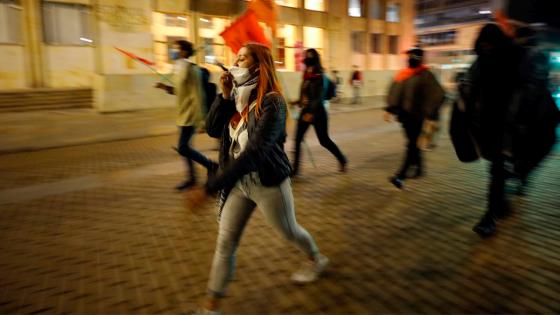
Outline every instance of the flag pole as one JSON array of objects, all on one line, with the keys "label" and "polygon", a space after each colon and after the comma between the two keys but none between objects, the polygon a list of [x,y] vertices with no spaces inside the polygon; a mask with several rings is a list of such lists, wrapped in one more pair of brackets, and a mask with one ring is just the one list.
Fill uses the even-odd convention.
[{"label": "flag pole", "polygon": [[[164,80],[171,84],[171,86],[174,86],[173,82],[170,81],[167,77],[160,73],[154,68],[147,64],[148,62],[153,64],[153,62],[147,60],[139,57],[131,53],[125,51],[117,47],[113,47],[117,50],[129,58],[130,58],[144,65],[149,68],[149,69],[160,77]],[[143,59],[141,60],[138,59]]]},{"label": "flag pole", "polygon": [[173,86],[174,86],[173,82],[170,81],[168,77],[162,74],[152,67],[146,64],[142,63],[140,64],[143,64],[151,70],[161,78],[166,81]]}]

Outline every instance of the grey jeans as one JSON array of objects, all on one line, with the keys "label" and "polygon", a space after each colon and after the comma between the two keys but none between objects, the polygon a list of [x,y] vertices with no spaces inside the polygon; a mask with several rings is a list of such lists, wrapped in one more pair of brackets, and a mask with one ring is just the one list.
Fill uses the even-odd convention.
[{"label": "grey jeans", "polygon": [[224,297],[228,282],[233,276],[235,265],[235,258],[236,250],[245,227],[253,211],[257,207],[262,211],[268,224],[281,234],[284,238],[293,243],[312,259],[317,255],[318,249],[314,240],[307,231],[298,224],[295,217],[294,204],[290,179],[286,178],[279,186],[267,187],[262,185],[257,173],[249,173],[238,181],[226,200],[219,225],[219,232],[208,285],[209,294],[215,297]]},{"label": "grey jeans", "polygon": [[352,104],[356,104],[361,102],[360,91],[360,86],[353,86],[353,93]]}]

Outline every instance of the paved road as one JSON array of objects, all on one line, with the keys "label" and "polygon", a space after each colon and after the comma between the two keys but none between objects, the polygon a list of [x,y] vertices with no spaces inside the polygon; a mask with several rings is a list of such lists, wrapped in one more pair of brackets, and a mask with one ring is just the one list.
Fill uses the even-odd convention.
[{"label": "paved road", "polygon": [[[483,211],[486,184],[485,163],[461,164],[455,159],[447,137],[443,137],[440,146],[427,154],[427,177],[408,181],[404,191],[399,191],[387,184],[387,178],[400,163],[403,140],[399,126],[382,123],[380,110],[369,110],[332,116],[332,138],[351,159],[348,174],[336,173],[336,160],[319,146],[312,131],[306,136],[318,168],[313,168],[307,158],[303,168],[303,177],[293,182],[299,222],[313,234],[323,252],[331,258],[332,264],[324,278],[312,285],[296,286],[289,282],[290,273],[299,266],[304,256],[268,227],[257,210],[247,227],[238,255],[238,271],[224,306],[224,314],[359,314],[560,313],[560,265],[560,156],[557,150],[534,176],[528,197],[513,199],[514,215],[499,225],[499,232],[492,239],[482,240],[470,230]],[[14,154],[0,155],[0,313],[95,314],[174,314],[193,307],[204,294],[217,229],[213,199],[194,205],[193,193],[177,194],[171,188],[183,178],[184,166],[171,149],[176,136],[161,136],[148,138]],[[194,144],[215,158],[216,142],[200,135]]]}]

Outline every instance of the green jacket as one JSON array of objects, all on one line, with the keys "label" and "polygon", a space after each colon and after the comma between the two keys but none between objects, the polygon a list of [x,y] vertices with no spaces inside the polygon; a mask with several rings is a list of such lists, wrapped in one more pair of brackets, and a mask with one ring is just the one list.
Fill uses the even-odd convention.
[{"label": "green jacket", "polygon": [[176,124],[179,126],[193,126],[197,127],[202,123],[204,118],[203,113],[203,104],[205,100],[204,90],[203,89],[201,79],[202,78],[200,68],[195,64],[185,59],[177,60],[173,76],[174,88],[174,94],[176,95],[177,113],[177,117]]},{"label": "green jacket", "polygon": [[387,98],[387,105],[385,110],[398,116],[401,118],[405,115],[420,119],[424,119],[437,120],[438,116],[439,110],[445,99],[445,92],[433,74],[429,70],[425,70],[400,82],[392,81]]}]

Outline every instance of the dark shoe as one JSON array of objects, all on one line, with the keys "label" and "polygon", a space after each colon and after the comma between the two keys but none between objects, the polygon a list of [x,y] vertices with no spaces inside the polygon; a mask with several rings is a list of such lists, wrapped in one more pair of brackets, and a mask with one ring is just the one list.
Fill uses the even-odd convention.
[{"label": "dark shoe", "polygon": [[175,189],[179,191],[182,191],[187,189],[190,188],[196,184],[196,181],[194,180],[188,180],[176,186]]},{"label": "dark shoe", "polygon": [[394,176],[389,179],[389,180],[393,185],[399,189],[402,189],[404,185],[404,180],[396,176]]},{"label": "dark shoe", "polygon": [[494,234],[496,230],[496,221],[492,216],[486,215],[480,220],[478,224],[473,227],[473,231],[478,234],[482,237],[488,237]]},{"label": "dark shoe", "polygon": [[349,162],[345,161],[339,164],[339,170],[341,173],[345,173],[347,172],[347,168],[346,167],[348,163]]}]

